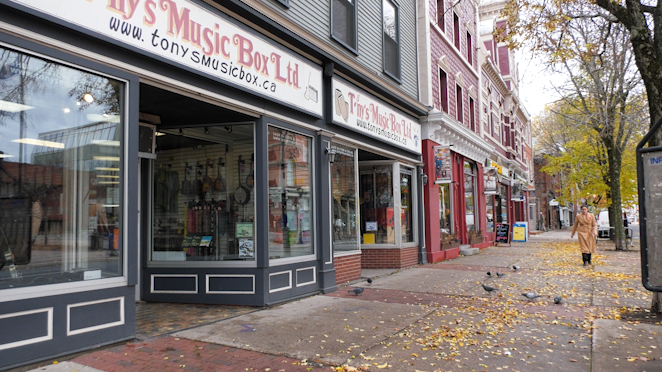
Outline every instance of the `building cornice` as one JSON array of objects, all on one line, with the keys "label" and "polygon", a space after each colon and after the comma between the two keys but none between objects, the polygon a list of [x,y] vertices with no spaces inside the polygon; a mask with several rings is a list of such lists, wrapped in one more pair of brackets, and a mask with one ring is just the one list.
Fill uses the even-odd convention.
[{"label": "building cornice", "polygon": [[444,112],[434,109],[428,116],[421,119],[423,127],[423,139],[429,139],[443,146],[452,146],[453,151],[482,164],[487,160],[494,151],[494,147],[478,135],[467,128],[461,123]]},{"label": "building cornice", "polygon": [[492,81],[497,82],[496,86],[500,93],[505,96],[511,95],[511,91],[508,88],[500,73],[497,69],[492,62],[490,57],[486,58],[485,57],[485,61],[482,66],[487,75]]}]

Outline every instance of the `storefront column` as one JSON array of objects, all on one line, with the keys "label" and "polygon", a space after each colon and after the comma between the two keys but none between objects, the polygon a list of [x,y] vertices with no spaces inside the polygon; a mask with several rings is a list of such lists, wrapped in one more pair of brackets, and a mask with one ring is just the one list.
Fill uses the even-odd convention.
[{"label": "storefront column", "polygon": [[[268,250],[269,242],[269,214],[267,210],[265,213],[256,213],[254,218],[256,227],[255,232],[255,246],[263,249],[258,249],[255,259],[256,261],[257,272],[255,280],[256,286],[256,293],[260,298],[260,303],[266,303],[269,299],[269,275],[264,274],[266,270],[259,270],[269,268],[269,254]],[[266,185],[269,177],[269,164],[267,151],[268,147],[268,118],[262,116],[255,124],[255,138],[256,158],[260,161],[255,161],[254,168],[256,185]],[[258,187],[254,189],[256,205],[261,205],[268,206],[270,202],[268,189],[265,187]]]},{"label": "storefront column", "polygon": [[318,171],[316,181],[319,186],[317,188],[317,195],[320,201],[317,205],[319,211],[317,221],[317,239],[319,270],[319,278],[320,288],[323,293],[328,293],[337,290],[332,244],[333,238],[332,224],[331,175],[331,165],[326,149],[331,148],[332,142],[333,134],[325,131],[317,131],[317,150],[316,163]]},{"label": "storefront column", "polygon": [[424,201],[424,207],[423,208],[425,216],[424,222],[425,232],[424,240],[427,254],[427,260],[432,263],[440,261],[444,259],[444,253],[441,249],[440,217],[439,216],[439,185],[435,183],[435,169],[434,146],[439,146],[436,142],[429,140],[423,140],[423,151],[424,173],[428,175],[428,183],[422,186],[422,194]]}]

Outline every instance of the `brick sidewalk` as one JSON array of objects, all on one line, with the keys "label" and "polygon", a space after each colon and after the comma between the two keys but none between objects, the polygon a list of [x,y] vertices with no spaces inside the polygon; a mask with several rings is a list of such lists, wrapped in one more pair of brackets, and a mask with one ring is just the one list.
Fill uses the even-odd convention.
[{"label": "brick sidewalk", "polygon": [[211,371],[220,372],[251,371],[295,372],[300,371],[329,371],[329,368],[320,368],[319,364],[311,365],[302,365],[299,360],[202,342],[167,336],[161,336],[138,342],[132,342],[127,344],[89,353],[71,360],[73,362],[108,372],[143,371],[160,371],[164,372],[175,371]]}]

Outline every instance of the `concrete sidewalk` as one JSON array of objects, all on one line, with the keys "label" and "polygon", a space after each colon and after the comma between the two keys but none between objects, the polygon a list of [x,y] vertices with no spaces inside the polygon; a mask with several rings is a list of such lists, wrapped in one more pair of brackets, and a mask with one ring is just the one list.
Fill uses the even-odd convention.
[{"label": "concrete sidewalk", "polygon": [[[271,308],[243,314],[196,327],[88,353],[68,361],[35,369],[46,371],[244,371],[334,371],[353,370],[376,371],[493,371],[662,371],[662,319],[652,317],[644,310],[650,306],[651,294],[643,289],[639,272],[639,252],[616,252],[606,244],[594,258],[594,266],[584,268],[576,241],[569,240],[570,230],[560,230],[532,236],[528,242],[489,248],[476,255],[389,273],[384,272],[370,284],[362,280],[328,295],[317,295]],[[542,297],[529,301],[521,293],[534,292]],[[347,291],[357,287],[366,288],[359,296]],[[494,293],[486,293],[481,284],[498,288]],[[562,303],[556,306],[552,299],[557,296],[563,297]],[[497,278],[496,271],[506,274]]]}]

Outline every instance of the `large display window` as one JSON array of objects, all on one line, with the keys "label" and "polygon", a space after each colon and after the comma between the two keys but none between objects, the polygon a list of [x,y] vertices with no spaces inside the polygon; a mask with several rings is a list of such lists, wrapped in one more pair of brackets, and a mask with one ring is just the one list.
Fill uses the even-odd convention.
[{"label": "large display window", "polygon": [[361,194],[360,203],[360,213],[362,244],[395,244],[395,223],[393,173],[393,164],[386,165],[361,166],[360,183]]},{"label": "large display window", "polygon": [[125,83],[112,78],[74,68],[63,64],[0,46],[0,186],[0,289],[33,286],[122,276],[122,185],[124,178],[122,135],[125,117]]},{"label": "large display window", "polygon": [[153,176],[153,230],[152,261],[254,261],[255,257],[254,152],[254,126],[250,124],[219,127],[183,128],[158,131],[156,139],[157,158],[154,163]]},{"label": "large display window", "polygon": [[475,198],[476,180],[476,171],[475,164],[468,162],[464,162],[464,181],[465,203],[466,228],[468,233],[476,231],[476,202]]},{"label": "large display window", "polygon": [[[486,233],[490,233],[494,231],[495,221],[495,195],[491,194],[485,195],[486,205]],[[500,196],[496,196],[497,198]]]},{"label": "large display window", "polygon": [[450,183],[439,184],[439,208],[440,228],[440,232],[442,237],[447,236],[452,236],[454,232],[453,221],[453,216],[452,197],[451,192],[452,188]]},{"label": "large display window", "polygon": [[332,177],[332,203],[333,223],[332,227],[333,231],[333,248],[335,252],[342,252],[355,251],[360,249],[359,241],[358,206],[357,168],[358,166],[356,149],[338,144],[331,146],[336,153],[335,160],[331,167]]},{"label": "large display window", "polygon": [[314,254],[313,235],[314,231],[313,227],[312,172],[312,138],[286,129],[269,126],[268,133],[269,229],[269,255],[270,259],[294,257]]},{"label": "large display window", "polygon": [[414,168],[395,162],[385,162],[381,161],[360,163],[359,168],[360,221],[361,243],[367,246],[375,244],[386,245],[401,245],[416,242],[415,220],[416,216],[415,195],[416,185]]},{"label": "large display window", "polygon": [[508,190],[506,185],[500,185],[500,195],[496,197],[497,205],[496,209],[497,215],[497,222],[507,224],[508,222],[508,202],[507,198],[509,194],[508,195]]}]

